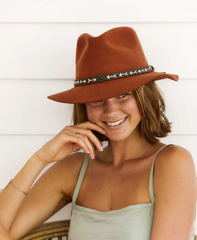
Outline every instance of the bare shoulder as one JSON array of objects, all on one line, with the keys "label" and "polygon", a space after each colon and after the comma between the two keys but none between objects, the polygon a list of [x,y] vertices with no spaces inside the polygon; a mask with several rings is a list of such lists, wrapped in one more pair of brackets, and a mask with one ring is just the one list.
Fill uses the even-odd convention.
[{"label": "bare shoulder", "polygon": [[72,168],[75,171],[80,170],[78,169],[82,167],[81,166],[85,157],[85,153],[79,152],[77,152],[68,156],[64,159],[55,163],[54,166],[54,167],[61,168],[67,167],[66,168],[71,170]]},{"label": "bare shoulder", "polygon": [[159,239],[161,235],[163,238],[161,239],[177,239],[179,238],[184,239],[188,239],[193,233],[193,224],[195,212],[196,202],[196,175],[194,163],[190,152],[183,148],[175,145],[171,145],[163,149],[157,156],[155,163],[153,185],[155,199],[154,218],[151,239]]},{"label": "bare shoulder", "polygon": [[192,156],[190,152],[184,148],[176,145],[172,145],[163,149],[158,155],[155,162],[154,180],[155,194],[160,194],[161,192],[161,187],[167,187],[165,188],[169,190],[171,185],[171,188],[175,187],[175,183],[178,191],[180,187],[180,191],[184,186],[195,190],[196,186],[196,174],[194,162]]},{"label": "bare shoulder", "polygon": [[167,168],[174,165],[174,166],[182,168],[182,167],[187,166],[193,168],[194,168],[194,164],[192,156],[190,152],[186,149],[180,146],[175,145],[171,145],[165,148],[158,154],[157,159],[155,163],[155,167],[159,168],[158,169],[162,167],[163,168]]},{"label": "bare shoulder", "polygon": [[85,157],[85,153],[78,152],[73,154],[72,154],[62,160],[57,162],[49,168],[46,172],[43,177],[50,182],[51,185],[54,185],[55,188],[64,193],[67,197],[72,198],[73,193],[79,174]]},{"label": "bare shoulder", "polygon": [[67,157],[64,159],[55,163],[52,167],[51,170],[57,172],[60,178],[62,176],[65,178],[78,177],[82,165],[85,157],[85,153],[78,152],[73,154],[72,154]]}]

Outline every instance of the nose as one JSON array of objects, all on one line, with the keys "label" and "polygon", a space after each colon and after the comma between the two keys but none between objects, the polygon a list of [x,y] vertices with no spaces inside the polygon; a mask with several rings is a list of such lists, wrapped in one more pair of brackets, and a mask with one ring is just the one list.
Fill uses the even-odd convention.
[{"label": "nose", "polygon": [[105,99],[104,106],[104,113],[109,117],[113,117],[117,115],[118,113],[118,109],[119,111],[118,103],[113,99],[115,98],[111,98],[106,100]]}]

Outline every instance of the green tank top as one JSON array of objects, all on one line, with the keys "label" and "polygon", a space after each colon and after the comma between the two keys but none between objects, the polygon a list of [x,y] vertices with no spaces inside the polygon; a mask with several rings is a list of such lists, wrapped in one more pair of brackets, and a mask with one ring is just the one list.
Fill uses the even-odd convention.
[{"label": "green tank top", "polygon": [[[139,204],[133,205],[128,206],[121,209],[103,212],[80,206],[75,204],[78,194],[85,172],[89,159],[89,155],[86,155],[81,170],[75,190],[73,195],[71,216],[70,227],[68,236],[68,240],[150,240],[153,220],[154,210],[154,206],[155,200],[153,188],[153,176],[154,164],[156,157],[160,151],[170,145],[167,145],[162,148],[156,153],[152,163],[149,180],[149,190],[151,201],[150,203]],[[188,239],[190,240],[194,240],[194,235]]]}]

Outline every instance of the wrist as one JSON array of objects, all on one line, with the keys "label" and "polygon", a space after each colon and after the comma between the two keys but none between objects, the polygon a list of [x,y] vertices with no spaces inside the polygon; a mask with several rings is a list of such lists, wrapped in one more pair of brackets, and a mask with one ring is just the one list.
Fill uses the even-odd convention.
[{"label": "wrist", "polygon": [[33,154],[28,161],[29,162],[35,164],[36,164],[36,166],[42,170],[43,169],[49,164],[45,162],[40,155],[39,152],[37,152]]}]

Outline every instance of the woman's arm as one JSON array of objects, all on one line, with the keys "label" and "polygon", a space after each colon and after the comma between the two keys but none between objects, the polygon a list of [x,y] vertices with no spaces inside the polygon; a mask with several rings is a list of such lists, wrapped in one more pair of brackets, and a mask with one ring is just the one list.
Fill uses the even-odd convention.
[{"label": "woman's arm", "polygon": [[0,227],[1,239],[6,240],[14,240],[3,226],[0,224]]},{"label": "woman's arm", "polygon": [[[25,194],[21,192],[11,183],[9,183],[6,188],[4,188],[0,194],[0,222],[4,227],[5,229],[9,230],[20,205],[26,196]],[[13,182],[21,189],[25,192],[28,192],[33,183],[39,174],[44,168],[47,164],[43,164],[38,158],[38,157],[35,153],[28,161],[18,174],[14,177]]]},{"label": "woman's arm", "polygon": [[28,194],[25,198],[20,207],[13,222],[11,227],[10,234],[14,239],[19,239],[38,226],[44,222],[59,210],[67,204],[72,201],[72,196],[73,192],[83,161],[84,157],[84,153],[76,153],[67,157],[63,160],[56,163],[41,176],[31,189]]},{"label": "woman's arm", "polygon": [[[72,168],[69,167],[76,161],[72,160],[73,156],[68,156],[72,153],[81,148],[93,158],[94,156],[94,150],[91,143],[94,143],[98,150],[103,151],[100,143],[91,130],[99,131],[102,135],[106,132],[100,127],[89,122],[87,122],[74,126],[65,127],[60,133],[47,143],[29,159],[27,163],[23,168],[16,176],[13,180],[16,185],[25,192],[30,192],[26,195],[18,190],[11,182],[0,194],[0,223],[8,232],[11,226],[12,226],[10,233],[14,239],[19,239],[24,234],[44,221],[71,200],[66,196],[66,192],[70,190],[69,186],[72,185],[72,181],[66,181],[69,177],[69,172],[72,172]],[[44,167],[50,163],[55,161],[60,161],[60,162],[47,171],[30,191],[29,190],[38,175]],[[62,189],[61,174],[60,174],[62,166],[67,167],[66,170],[62,175],[67,177],[65,181],[69,185],[67,189]],[[76,159],[78,158],[78,154],[73,154]],[[79,131],[79,136],[76,135]]]},{"label": "woman's arm", "polygon": [[191,154],[183,148],[176,146],[172,146],[163,150],[158,156],[155,163],[154,178],[155,205],[154,214],[153,225],[152,229],[151,240],[167,240],[188,240],[193,233],[193,222],[195,214],[196,202],[196,174],[194,165]]}]

